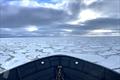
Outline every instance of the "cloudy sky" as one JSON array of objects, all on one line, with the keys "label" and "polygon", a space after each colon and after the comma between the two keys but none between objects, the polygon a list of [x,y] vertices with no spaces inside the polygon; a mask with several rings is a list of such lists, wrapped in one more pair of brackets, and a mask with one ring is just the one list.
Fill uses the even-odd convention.
[{"label": "cloudy sky", "polygon": [[119,10],[120,4],[120,0],[0,0],[0,37],[10,37],[33,36],[120,36],[120,8]]}]

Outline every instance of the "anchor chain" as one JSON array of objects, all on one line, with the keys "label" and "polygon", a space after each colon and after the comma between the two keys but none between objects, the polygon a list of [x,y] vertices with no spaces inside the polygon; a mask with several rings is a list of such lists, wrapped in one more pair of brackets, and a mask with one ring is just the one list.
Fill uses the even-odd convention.
[{"label": "anchor chain", "polygon": [[64,77],[62,71],[62,66],[58,66],[57,69],[57,71],[56,80],[64,80]]}]

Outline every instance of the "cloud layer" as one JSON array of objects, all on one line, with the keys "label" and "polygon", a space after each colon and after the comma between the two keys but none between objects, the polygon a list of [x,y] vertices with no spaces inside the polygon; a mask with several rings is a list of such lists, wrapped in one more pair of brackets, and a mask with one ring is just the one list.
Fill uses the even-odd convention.
[{"label": "cloud layer", "polygon": [[[31,36],[72,36],[90,35],[107,35],[112,36],[112,35],[116,36],[120,36],[120,22],[119,24],[120,18],[120,12],[119,8],[120,0],[115,0],[111,1],[107,0],[45,0],[43,3],[43,0],[1,0],[0,3],[0,36],[3,37]],[[91,34],[90,32],[95,30],[100,31],[102,32],[98,34],[97,31],[95,34],[95,32]],[[111,31],[110,33],[109,31],[110,29]],[[106,30],[106,32],[103,31]]]}]

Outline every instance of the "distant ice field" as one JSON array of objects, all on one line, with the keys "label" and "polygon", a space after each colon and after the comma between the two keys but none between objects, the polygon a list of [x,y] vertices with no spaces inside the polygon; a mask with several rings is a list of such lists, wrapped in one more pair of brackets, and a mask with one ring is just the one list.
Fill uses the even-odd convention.
[{"label": "distant ice field", "polygon": [[0,38],[0,73],[7,70],[11,69],[15,67],[26,63],[40,58],[55,55],[67,55],[79,58],[87,61],[92,62],[96,64],[101,65],[119,73],[120,73],[120,36],[118,37],[112,37],[108,36],[110,37],[38,37],[20,38]]}]

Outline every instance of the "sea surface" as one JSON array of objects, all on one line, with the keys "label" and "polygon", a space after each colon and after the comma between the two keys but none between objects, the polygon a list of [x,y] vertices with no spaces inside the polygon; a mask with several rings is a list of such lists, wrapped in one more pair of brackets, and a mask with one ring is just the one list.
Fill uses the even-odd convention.
[{"label": "sea surface", "polygon": [[0,73],[7,70],[11,69],[15,67],[29,62],[40,58],[55,55],[67,55],[79,58],[87,61],[92,62],[96,64],[101,65],[119,73],[120,73],[120,36],[118,37],[114,37],[111,36],[107,37],[36,37],[18,38],[0,38]]}]

